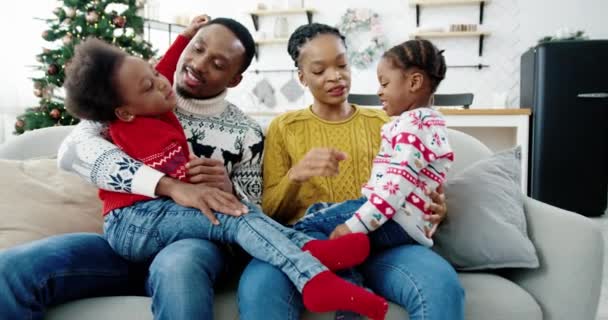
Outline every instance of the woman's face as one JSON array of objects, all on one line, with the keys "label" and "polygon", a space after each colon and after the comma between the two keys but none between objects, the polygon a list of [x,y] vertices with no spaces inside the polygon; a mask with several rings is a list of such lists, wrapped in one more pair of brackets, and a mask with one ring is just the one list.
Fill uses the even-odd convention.
[{"label": "woman's face", "polygon": [[351,77],[350,68],[346,54],[346,49],[341,39],[335,35],[331,34],[321,34],[309,41],[300,48],[299,61],[299,78],[303,85],[307,86],[317,102],[327,105],[338,105],[345,102],[349,93],[351,81]]}]

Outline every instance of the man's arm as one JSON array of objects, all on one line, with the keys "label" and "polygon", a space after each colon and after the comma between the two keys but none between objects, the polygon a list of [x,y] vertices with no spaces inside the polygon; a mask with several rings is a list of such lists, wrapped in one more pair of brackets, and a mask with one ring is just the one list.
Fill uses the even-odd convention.
[{"label": "man's arm", "polygon": [[161,172],[148,167],[129,156],[108,140],[108,125],[103,123],[88,121],[81,121],[61,144],[58,153],[58,165],[63,169],[74,173],[102,189],[110,191],[131,193],[154,197],[156,185],[163,176]]}]

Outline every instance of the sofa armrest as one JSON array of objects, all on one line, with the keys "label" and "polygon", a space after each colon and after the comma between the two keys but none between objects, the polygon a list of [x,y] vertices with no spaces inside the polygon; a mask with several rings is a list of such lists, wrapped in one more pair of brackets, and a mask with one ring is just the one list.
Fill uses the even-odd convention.
[{"label": "sofa armrest", "polygon": [[31,131],[28,131],[21,135],[7,140],[6,142],[0,145],[0,159],[17,160],[21,160],[41,158],[53,158],[57,156],[57,152],[61,143],[66,136],[73,130],[74,126],[60,126],[43,128]]},{"label": "sofa armrest", "polygon": [[568,211],[557,208],[527,197],[525,204],[528,224],[528,232],[536,248],[541,263],[538,269],[516,269],[507,276],[526,290],[535,298],[542,308],[544,319],[583,319],[594,320],[596,316],[601,288],[604,257],[604,242],[600,228],[590,219]]}]

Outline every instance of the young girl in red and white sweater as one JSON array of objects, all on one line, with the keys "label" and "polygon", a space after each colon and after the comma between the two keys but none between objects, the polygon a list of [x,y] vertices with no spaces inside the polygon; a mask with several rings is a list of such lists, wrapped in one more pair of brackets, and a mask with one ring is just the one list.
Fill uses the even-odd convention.
[{"label": "young girl in red and white sweater", "polygon": [[[132,261],[148,261],[164,247],[180,239],[197,238],[237,244],[254,257],[274,265],[286,274],[302,294],[305,306],[311,311],[322,312],[344,309],[360,313],[374,319],[383,319],[389,307],[384,299],[364,289],[339,278],[331,271],[351,267],[362,262],[369,253],[369,243],[366,235],[359,233],[332,240],[316,240],[290,228],[286,228],[265,215],[253,204],[239,201],[235,196],[214,187],[200,186],[208,207],[215,212],[204,212],[216,216],[216,224],[197,209],[184,207],[167,198],[152,198],[111,191],[99,191],[104,204],[104,232],[110,246],[125,259]],[[98,121],[109,121],[109,129],[113,142],[130,156],[157,170],[183,182],[188,182],[185,166],[189,158],[189,150],[183,129],[173,112],[177,101],[170,81],[142,59],[129,55],[110,45],[95,39],[88,39],[76,47],[76,53],[66,73],[66,105],[69,111],[82,119]],[[351,250],[352,243],[358,244]]]},{"label": "young girl in red and white sweater", "polygon": [[377,67],[377,75],[380,86],[378,92],[384,110],[388,115],[396,118],[382,127],[380,150],[374,160],[370,179],[362,188],[363,197],[335,204],[317,203],[308,209],[305,217],[295,224],[295,229],[309,234],[324,233],[333,239],[356,232],[369,233],[373,248],[384,248],[416,242],[426,246],[432,246],[433,242],[430,236],[437,227],[422,217],[432,213],[428,208],[431,202],[427,190],[434,190],[443,184],[454,156],[448,141],[445,121],[441,113],[431,108],[433,94],[445,76],[446,66],[442,53],[428,40],[411,40],[391,48],[383,56]]}]

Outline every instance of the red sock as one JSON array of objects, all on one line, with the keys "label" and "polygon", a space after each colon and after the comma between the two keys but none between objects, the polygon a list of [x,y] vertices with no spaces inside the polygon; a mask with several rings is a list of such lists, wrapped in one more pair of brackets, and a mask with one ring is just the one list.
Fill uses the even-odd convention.
[{"label": "red sock", "polygon": [[367,258],[370,252],[370,246],[368,236],[362,233],[353,233],[331,240],[311,240],[302,247],[302,250],[307,250],[324,265],[332,271],[350,268],[360,264]]},{"label": "red sock", "polygon": [[326,312],[340,310],[345,310],[355,312],[368,317],[374,320],[383,320],[388,310],[388,304],[386,300],[361,287],[355,285],[340,278],[336,275],[329,271],[324,271],[317,275],[307,282],[303,289],[302,295],[304,304],[309,311],[316,312]]}]

